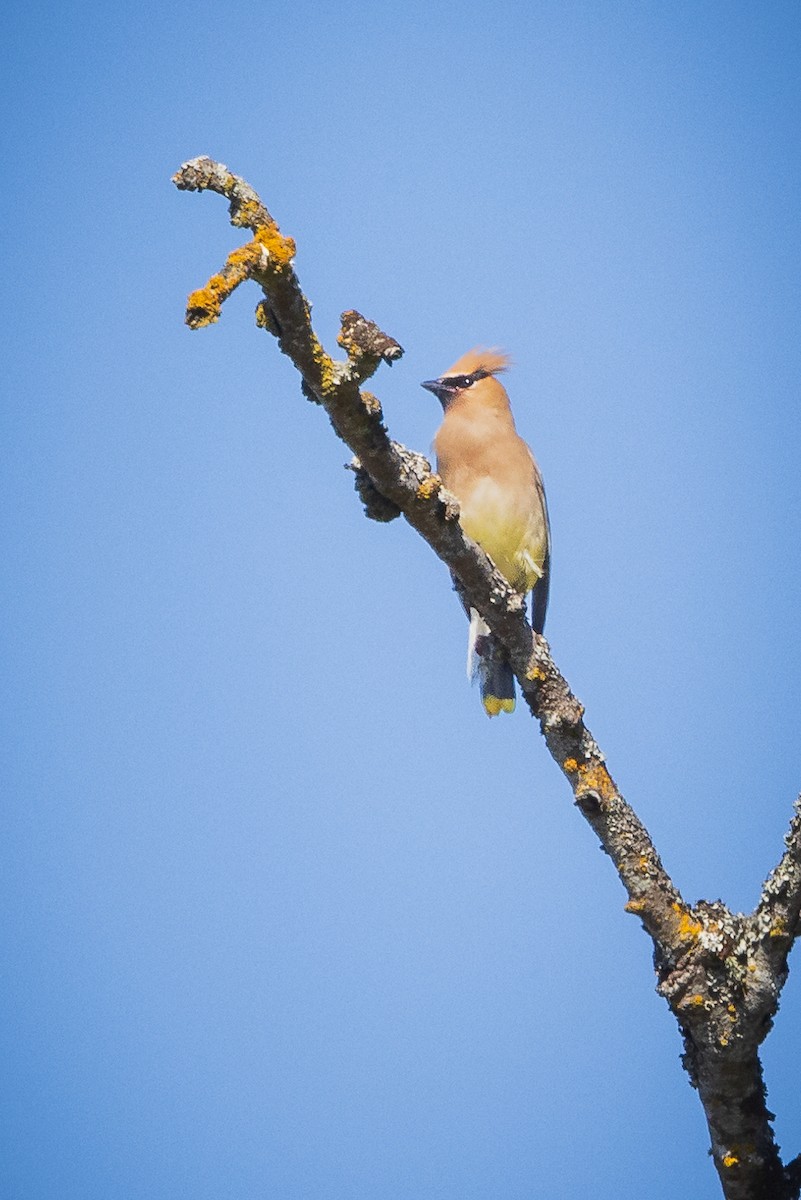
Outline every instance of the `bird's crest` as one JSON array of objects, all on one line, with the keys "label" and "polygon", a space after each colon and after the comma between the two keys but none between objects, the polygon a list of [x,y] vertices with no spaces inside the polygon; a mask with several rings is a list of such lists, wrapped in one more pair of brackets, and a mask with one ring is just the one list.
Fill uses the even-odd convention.
[{"label": "bird's crest", "polygon": [[512,363],[509,356],[498,348],[488,348],[476,347],[465,354],[444,373],[443,378],[462,375],[470,375],[478,371],[484,371],[489,375],[495,375],[508,369]]}]

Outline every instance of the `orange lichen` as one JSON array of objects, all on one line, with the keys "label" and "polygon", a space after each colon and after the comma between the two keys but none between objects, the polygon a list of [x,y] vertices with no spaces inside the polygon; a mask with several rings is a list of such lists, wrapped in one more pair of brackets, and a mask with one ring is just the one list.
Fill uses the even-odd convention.
[{"label": "orange lichen", "polygon": [[222,301],[225,297],[225,281],[222,276],[216,275],[211,278],[206,286],[191,293],[187,301],[186,315],[185,319],[187,324],[194,329],[200,328],[215,322],[219,319]]},{"label": "orange lichen", "polygon": [[221,272],[214,274],[203,288],[197,290],[188,297],[186,321],[192,328],[199,328],[215,322],[219,319],[222,304],[241,283],[250,278],[254,270],[261,262],[263,251],[261,246],[255,240],[238,248],[230,253]]},{"label": "orange lichen", "polygon": [[577,793],[596,792],[603,801],[610,801],[616,794],[616,789],[607,770],[603,764],[580,764],[578,769],[580,777],[580,782],[576,789]]},{"label": "orange lichen", "polygon": [[754,1144],[750,1143],[735,1143],[729,1146],[721,1160],[723,1166],[730,1169],[741,1164],[744,1159],[747,1159],[754,1155],[756,1148]]},{"label": "orange lichen", "polygon": [[260,245],[254,240],[229,253],[225,266],[235,273],[241,275],[237,283],[242,281],[249,276],[251,270],[260,264],[262,254]]},{"label": "orange lichen", "polygon": [[590,793],[595,793],[601,801],[608,802],[617,794],[615,786],[605,766],[601,763],[579,762],[574,757],[569,757],[563,761],[563,769],[570,775],[578,775],[578,780],[572,781],[577,799]]},{"label": "orange lichen", "polygon": [[637,914],[641,912],[646,908],[646,904],[645,900],[640,899],[638,900],[629,900],[624,907],[624,911],[630,913]]},{"label": "orange lichen", "polygon": [[264,329],[279,338],[280,334],[280,328],[277,323],[267,300],[263,299],[257,305],[255,311],[255,318],[257,327]]},{"label": "orange lichen", "polygon": [[274,222],[270,224],[260,225],[255,231],[255,239],[268,253],[271,266],[276,270],[281,271],[290,264],[296,253],[296,246],[293,239],[284,237]]},{"label": "orange lichen", "polygon": [[[547,676],[544,670],[535,664],[535,665],[526,672],[526,678],[532,681],[538,681],[540,682],[545,680]],[[566,760],[570,762],[574,760]]]},{"label": "orange lichen", "polygon": [[441,483],[440,477],[436,474],[432,473],[418,486],[417,493],[417,498],[423,500],[427,500],[438,493]]},{"label": "orange lichen", "polygon": [[650,871],[650,862],[647,856],[641,853],[638,860],[637,868],[641,873],[646,874]]},{"label": "orange lichen", "polygon": [[[336,387],[337,379],[333,361],[324,349],[313,331],[309,330],[311,352],[313,360],[319,372],[319,392],[324,395],[330,392]],[[312,388],[317,392],[316,386]]]},{"label": "orange lichen", "polygon": [[702,924],[694,919],[689,909],[678,903],[674,903],[672,907],[679,917],[677,931],[678,936],[684,940],[692,940],[696,939],[703,929]]},{"label": "orange lichen", "polygon": [[[245,201],[238,205],[235,215],[232,218],[232,224],[242,227],[256,228],[265,215],[263,207],[255,200],[250,199]],[[231,177],[231,186],[233,186],[233,177]]]},{"label": "orange lichen", "polygon": [[688,1003],[695,1007],[699,1007],[704,1005],[704,996],[700,994],[696,994],[689,998]]}]

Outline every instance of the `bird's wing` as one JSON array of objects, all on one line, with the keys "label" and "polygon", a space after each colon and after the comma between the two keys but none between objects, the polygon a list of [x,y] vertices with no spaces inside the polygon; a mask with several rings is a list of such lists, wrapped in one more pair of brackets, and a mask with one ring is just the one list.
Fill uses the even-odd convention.
[{"label": "bird's wing", "polygon": [[542,575],[535,585],[532,594],[532,625],[535,632],[542,634],[543,632],[549,596],[551,555],[551,540],[550,523],[546,498],[541,476],[535,463],[535,475],[538,498],[544,514],[546,533],[546,543],[545,554],[542,566]]}]

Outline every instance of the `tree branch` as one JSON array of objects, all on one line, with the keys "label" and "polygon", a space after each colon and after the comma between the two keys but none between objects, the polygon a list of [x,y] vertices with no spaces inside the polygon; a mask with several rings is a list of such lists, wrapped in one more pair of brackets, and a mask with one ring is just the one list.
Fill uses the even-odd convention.
[{"label": "tree branch", "polygon": [[665,870],[644,826],[620,793],[583,718],[583,709],[553,661],[547,641],[531,631],[523,603],[480,548],[464,534],[458,520],[458,505],[424,457],[389,439],[378,398],[360,387],[384,361],[390,365],[404,353],[398,343],[353,309],[343,313],[338,343],[346,351],[346,361],[335,361],[325,352],[311,325],[310,309],[292,265],[296,244],[284,235],[253,189],[222,165],[202,156],[184,164],[172,179],[180,190],[211,190],[228,198],[231,223],[252,230],[253,240],[231,253],[221,270],[188,298],[186,324],[195,329],[218,320],[223,302],[239,284],[251,278],[265,294],[256,309],[257,324],[274,335],[299,372],[305,396],[325,408],[335,431],[356,456],[351,465],[368,516],[384,522],[402,514],[453,573],[468,604],[478,610],[506,650],[529,708],[538,721],[550,753],[570,783],[576,804],[614,863],[628,896],[626,910],[637,915],[653,941],[659,990],[677,1018],[685,1040],[684,1065],[700,1095],[710,1130],[713,1156],[727,1200],[796,1200],[801,1182],[799,1159],[783,1168],[772,1133],[758,1051],[775,1014],[801,912],[801,810],[797,805],[783,858],[766,882],[759,905],[750,917],[731,913],[721,902],[688,906]]},{"label": "tree branch", "polygon": [[764,940],[766,952],[777,975],[783,975],[782,982],[787,973],[787,959],[793,943],[799,932],[799,920],[801,913],[801,797],[796,802],[789,830],[785,838],[786,849],[779,863],[765,881],[759,902],[753,915],[754,922]]}]

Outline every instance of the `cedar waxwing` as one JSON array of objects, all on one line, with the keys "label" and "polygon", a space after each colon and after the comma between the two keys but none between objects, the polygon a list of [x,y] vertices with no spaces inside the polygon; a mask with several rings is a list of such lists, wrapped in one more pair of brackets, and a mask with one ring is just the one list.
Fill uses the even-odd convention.
[{"label": "cedar waxwing", "polygon": [[[459,500],[461,525],[466,533],[481,546],[514,589],[525,595],[533,589],[532,622],[535,632],[543,632],[549,590],[550,532],[545,494],[539,469],[527,444],[517,434],[506,390],[495,376],[508,367],[509,358],[497,351],[476,349],[461,357],[443,376],[421,385],[438,396],[445,416],[434,440],[438,472],[446,488]],[[471,608],[468,653],[468,676],[479,678],[483,705],[489,716],[513,711],[515,703],[514,677],[510,666],[480,615]]]}]

